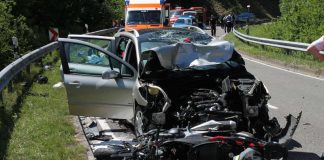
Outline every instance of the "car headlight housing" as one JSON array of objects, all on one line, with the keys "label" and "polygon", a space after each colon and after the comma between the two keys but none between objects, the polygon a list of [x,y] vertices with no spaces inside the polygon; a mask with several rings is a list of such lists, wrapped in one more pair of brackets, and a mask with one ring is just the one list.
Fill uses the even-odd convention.
[{"label": "car headlight housing", "polygon": [[148,86],[148,93],[153,96],[157,96],[159,93],[160,92],[158,88]]}]

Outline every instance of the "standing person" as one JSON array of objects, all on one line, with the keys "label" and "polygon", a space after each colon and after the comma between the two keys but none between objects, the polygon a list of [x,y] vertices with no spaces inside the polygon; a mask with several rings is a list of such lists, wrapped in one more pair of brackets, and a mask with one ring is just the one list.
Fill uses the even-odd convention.
[{"label": "standing person", "polygon": [[224,22],[223,18],[224,20],[224,15],[221,15],[219,19],[220,23],[222,29],[224,29]]},{"label": "standing person", "polygon": [[119,20],[115,20],[116,26],[114,27],[120,27],[120,25]]},{"label": "standing person", "polygon": [[216,30],[217,18],[212,15],[211,14],[211,18],[209,24],[211,27],[211,32],[212,36],[216,36]]},{"label": "standing person", "polygon": [[223,27],[225,34],[227,31],[227,25],[226,20],[227,16],[225,14],[222,20],[223,22]]},{"label": "standing person", "polygon": [[233,30],[233,28],[236,24],[236,14],[232,13],[231,16],[232,14],[232,25],[233,23],[232,28]]},{"label": "standing person", "polygon": [[230,14],[225,17],[226,27],[226,31],[224,32],[228,32],[226,33],[231,32],[233,25],[233,18],[231,14]]},{"label": "standing person", "polygon": [[116,21],[114,20],[112,20],[112,27],[116,27]]},{"label": "standing person", "polygon": [[125,26],[125,22],[124,19],[121,19],[120,22],[120,27],[124,27]]},{"label": "standing person", "polygon": [[313,55],[314,56],[321,60],[324,60],[324,54],[321,54],[320,51],[324,51],[324,35],[322,36],[318,39],[313,42],[308,46],[307,51],[308,52],[312,53]]}]

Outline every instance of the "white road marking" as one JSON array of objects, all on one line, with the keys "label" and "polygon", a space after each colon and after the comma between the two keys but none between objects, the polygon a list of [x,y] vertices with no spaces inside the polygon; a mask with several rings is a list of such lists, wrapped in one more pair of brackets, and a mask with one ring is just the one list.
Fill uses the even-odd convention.
[{"label": "white road marking", "polygon": [[270,104],[267,104],[268,108],[277,110],[278,109],[280,108],[278,107],[274,106]]},{"label": "white road marking", "polygon": [[324,79],[308,75],[292,71],[278,67],[272,66],[268,64],[266,64],[262,62],[255,60],[249,58],[243,57],[245,59],[252,62],[260,64],[266,66],[276,69],[283,71],[284,71],[294,74],[310,78],[322,81],[324,81]]}]

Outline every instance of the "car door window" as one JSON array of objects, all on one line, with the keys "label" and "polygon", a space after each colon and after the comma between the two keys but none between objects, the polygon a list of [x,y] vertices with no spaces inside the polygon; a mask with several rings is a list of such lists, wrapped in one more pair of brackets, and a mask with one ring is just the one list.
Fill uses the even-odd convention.
[{"label": "car door window", "polygon": [[192,23],[191,19],[188,19],[188,23],[186,24],[191,25]]},{"label": "car door window", "polygon": [[85,41],[99,46],[102,48],[103,48],[107,51],[112,51],[112,45],[111,40],[99,39],[90,39],[80,38],[79,40]]},{"label": "car door window", "polygon": [[86,35],[77,35],[72,34],[68,35],[68,38],[73,39],[75,39],[83,41],[94,44],[100,46],[100,47],[105,49],[106,51],[115,52],[114,49],[115,49],[114,46],[115,38],[113,37],[100,36]]},{"label": "car door window", "polygon": [[124,59],[125,51],[127,44],[128,44],[129,38],[125,37],[121,37],[118,43],[117,48],[116,55],[122,59]]},{"label": "car door window", "polygon": [[[92,47],[81,44],[73,43],[65,43],[64,47],[65,51],[65,53],[68,65],[68,70],[70,73],[79,74],[85,74],[96,75],[101,76],[103,72],[111,70],[114,70],[118,72],[123,76],[133,76],[133,73],[131,69],[126,66],[116,59],[97,49]],[[120,71],[123,70],[123,72]]]},{"label": "car door window", "polygon": [[131,65],[137,70],[138,68],[137,63],[136,48],[133,42],[131,41],[128,46],[128,49],[126,55],[126,62],[127,62]]}]

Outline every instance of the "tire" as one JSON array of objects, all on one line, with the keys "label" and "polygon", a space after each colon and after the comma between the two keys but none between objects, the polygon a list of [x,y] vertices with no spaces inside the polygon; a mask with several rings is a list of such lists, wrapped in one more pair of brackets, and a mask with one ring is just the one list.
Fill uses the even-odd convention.
[{"label": "tire", "polygon": [[144,108],[138,105],[135,106],[134,121],[134,126],[135,134],[136,136],[140,136],[144,134],[145,132],[146,131],[147,131],[146,127],[148,123],[148,119],[145,115],[143,109]]},{"label": "tire", "polygon": [[122,148],[111,146],[107,146],[107,148],[100,148],[95,150],[93,154],[94,154],[94,157],[98,160],[121,160],[124,158],[122,157],[111,157],[111,155],[116,154],[120,151],[122,150]]}]

